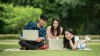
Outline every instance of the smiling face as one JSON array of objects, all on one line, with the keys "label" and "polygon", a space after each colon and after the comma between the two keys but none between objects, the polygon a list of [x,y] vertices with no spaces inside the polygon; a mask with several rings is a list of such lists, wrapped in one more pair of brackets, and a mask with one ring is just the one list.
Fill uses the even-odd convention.
[{"label": "smiling face", "polygon": [[39,22],[41,26],[44,26],[45,25],[47,21],[42,19],[39,19]]},{"label": "smiling face", "polygon": [[53,27],[56,29],[57,28],[59,24],[58,21],[54,20],[53,23]]},{"label": "smiling face", "polygon": [[67,39],[71,38],[72,34],[70,32],[66,31],[65,32],[65,38]]}]

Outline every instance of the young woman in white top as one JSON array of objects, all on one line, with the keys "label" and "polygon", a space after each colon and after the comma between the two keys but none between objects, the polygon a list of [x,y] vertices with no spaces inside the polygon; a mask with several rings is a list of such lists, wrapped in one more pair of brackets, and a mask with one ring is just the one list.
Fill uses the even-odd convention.
[{"label": "young woman in white top", "polygon": [[47,35],[47,39],[59,39],[61,35],[63,29],[62,28],[60,25],[60,23],[58,19],[57,18],[53,18],[52,23],[52,25],[47,27],[47,33],[46,31]]},{"label": "young woman in white top", "polygon": [[70,28],[69,28],[65,30],[64,38],[63,42],[64,46],[64,48],[71,49],[83,49],[87,47],[87,41],[91,39],[88,37],[86,37],[84,41],[79,41],[79,37],[74,35],[73,30]]}]

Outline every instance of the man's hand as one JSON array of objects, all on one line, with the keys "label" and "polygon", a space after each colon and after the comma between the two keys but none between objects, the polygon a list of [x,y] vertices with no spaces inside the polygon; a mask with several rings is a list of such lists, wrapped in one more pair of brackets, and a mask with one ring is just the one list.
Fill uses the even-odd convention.
[{"label": "man's hand", "polygon": [[36,41],[37,42],[41,42],[42,40],[42,38],[38,38]]}]

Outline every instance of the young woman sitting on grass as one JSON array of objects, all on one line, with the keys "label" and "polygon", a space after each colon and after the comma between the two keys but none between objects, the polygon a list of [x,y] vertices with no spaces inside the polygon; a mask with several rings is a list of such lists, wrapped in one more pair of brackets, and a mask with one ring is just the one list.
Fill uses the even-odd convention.
[{"label": "young woman sitting on grass", "polygon": [[65,30],[64,35],[64,41],[63,39],[64,48],[71,49],[83,49],[87,47],[87,41],[91,40],[90,39],[89,37],[86,37],[84,41],[80,41],[78,36],[75,36],[72,29],[70,28],[69,28]]}]

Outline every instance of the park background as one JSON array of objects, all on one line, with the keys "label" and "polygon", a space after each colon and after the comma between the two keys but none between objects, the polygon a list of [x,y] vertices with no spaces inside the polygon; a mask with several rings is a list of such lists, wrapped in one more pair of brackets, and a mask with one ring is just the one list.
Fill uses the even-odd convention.
[{"label": "park background", "polygon": [[[18,37],[21,32],[23,28],[27,23],[31,21],[34,22],[38,21],[40,14],[44,14],[48,16],[49,19],[46,25],[44,26],[46,27],[50,25],[53,17],[57,17],[61,22],[61,26],[64,28],[68,27],[73,29],[75,33],[75,35],[78,35],[82,40],[84,37],[84,35],[86,35],[90,36],[93,41],[90,42],[90,46],[92,50],[93,49],[92,51],[75,51],[77,52],[72,51],[33,51],[27,52],[26,50],[24,54],[24,52],[22,52],[22,56],[24,56],[26,52],[26,55],[31,55],[29,56],[36,55],[50,56],[55,55],[59,56],[60,55],[67,56],[67,55],[71,56],[75,56],[80,55],[77,53],[80,53],[84,56],[84,55],[87,56],[91,55],[92,56],[100,56],[99,52],[100,48],[100,30],[100,1],[98,0],[0,0],[0,55],[2,56],[6,55],[5,53],[9,54],[9,55],[7,56],[16,56],[21,52],[12,53],[13,52],[2,52],[2,50],[9,48],[13,48],[20,47],[17,42]],[[45,52],[46,52],[46,54],[42,54]],[[36,52],[36,54],[34,53],[31,52]],[[72,55],[70,54],[75,53]],[[39,54],[37,53],[39,52]],[[10,55],[9,53],[11,53]],[[31,53],[33,54],[30,54]],[[90,55],[87,55],[88,54]]]}]

